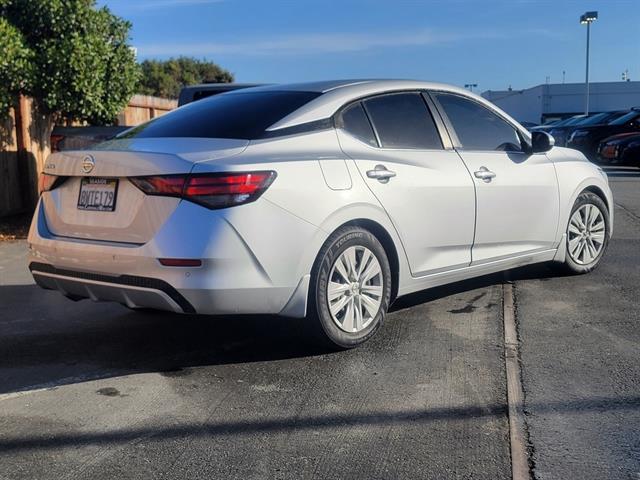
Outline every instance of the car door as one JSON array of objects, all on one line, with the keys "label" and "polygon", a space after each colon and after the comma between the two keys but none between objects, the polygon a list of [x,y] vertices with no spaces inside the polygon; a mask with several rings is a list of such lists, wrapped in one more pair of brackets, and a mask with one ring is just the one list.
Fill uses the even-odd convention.
[{"label": "car door", "polygon": [[472,251],[473,264],[481,263],[554,248],[558,226],[559,208],[559,195],[555,167],[545,154],[528,154],[523,151],[521,137],[516,128],[495,112],[476,101],[458,94],[434,92],[432,96],[444,118],[458,152],[472,174],[476,188],[477,208],[475,236]]},{"label": "car door", "polygon": [[[443,126],[440,119],[431,115],[426,98],[419,92],[397,92],[371,97],[348,105],[337,117],[338,135],[342,149],[355,163],[367,185],[379,201],[395,226],[406,252],[412,275],[419,276],[470,264],[475,217],[475,198],[473,181],[463,162],[452,148]],[[440,121],[440,129],[435,122]]]}]

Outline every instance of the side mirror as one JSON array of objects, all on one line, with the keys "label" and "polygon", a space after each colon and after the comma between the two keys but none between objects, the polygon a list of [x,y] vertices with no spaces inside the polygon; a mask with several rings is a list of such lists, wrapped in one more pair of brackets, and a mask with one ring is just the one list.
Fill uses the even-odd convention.
[{"label": "side mirror", "polygon": [[532,134],[532,138],[531,153],[544,153],[550,151],[555,144],[555,139],[549,134],[543,131],[533,131]]}]

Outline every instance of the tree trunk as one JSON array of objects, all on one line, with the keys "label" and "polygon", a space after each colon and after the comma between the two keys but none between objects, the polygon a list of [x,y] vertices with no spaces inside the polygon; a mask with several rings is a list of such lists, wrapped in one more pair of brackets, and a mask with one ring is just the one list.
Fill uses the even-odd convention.
[{"label": "tree trunk", "polygon": [[39,176],[43,170],[46,159],[50,153],[50,138],[55,122],[55,116],[43,112],[36,102],[26,97],[20,96],[16,110],[16,131],[18,151],[20,156],[20,167],[21,187],[24,205],[30,210],[34,209],[39,197],[38,184]]}]

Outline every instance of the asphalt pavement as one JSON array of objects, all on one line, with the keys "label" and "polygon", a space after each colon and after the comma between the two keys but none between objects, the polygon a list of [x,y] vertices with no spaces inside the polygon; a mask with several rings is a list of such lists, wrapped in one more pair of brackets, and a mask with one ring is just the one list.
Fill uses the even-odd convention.
[{"label": "asphalt pavement", "polygon": [[577,478],[640,479],[640,339],[637,309],[640,297],[640,172],[617,168],[611,178],[617,204],[614,237],[601,269],[582,277],[561,277],[545,266],[530,267],[427,291],[398,301],[378,336],[360,349],[336,353],[321,352],[305,340],[303,320],[258,316],[213,318],[156,313],[136,313],[118,305],[69,301],[58,294],[35,287],[25,266],[26,242],[0,242],[0,479],[32,478],[357,478],[374,479],[459,478],[498,479],[511,477],[502,319],[502,282],[514,281],[531,474],[536,479]]}]

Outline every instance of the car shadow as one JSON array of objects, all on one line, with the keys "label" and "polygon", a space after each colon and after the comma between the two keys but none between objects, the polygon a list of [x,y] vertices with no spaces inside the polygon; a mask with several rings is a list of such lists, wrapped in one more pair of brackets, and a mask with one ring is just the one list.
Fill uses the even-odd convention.
[{"label": "car shadow", "polygon": [[[173,314],[162,312],[134,312],[115,304],[95,303],[86,300],[75,303],[64,298],[57,292],[44,291],[33,285],[0,286],[0,394],[137,373],[158,372],[168,376],[176,376],[189,367],[269,361],[315,356],[330,353],[316,345],[308,335],[305,320],[263,315],[231,316],[217,317]],[[435,288],[397,299],[390,312],[398,312],[417,305],[460,293],[509,281],[537,278],[548,278],[556,274],[546,266],[531,266]]]},{"label": "car shadow", "polygon": [[[506,417],[508,407],[504,404],[494,403],[485,405],[457,406],[388,410],[368,412],[322,413],[303,415],[298,414],[274,417],[267,416],[257,419],[248,418],[239,420],[201,420],[195,423],[185,421],[179,424],[141,425],[130,425],[116,430],[78,431],[61,432],[55,435],[42,431],[14,433],[10,438],[0,438],[0,449],[7,452],[21,452],[51,450],[63,448],[79,448],[89,446],[126,446],[138,439],[153,437],[154,441],[177,441],[184,438],[201,439],[218,442],[228,437],[280,433],[290,434],[308,431],[316,434],[320,431],[331,432],[353,426],[364,428],[397,426],[410,428],[418,425],[425,428],[434,423],[488,417]],[[600,396],[576,398],[569,400],[557,399],[544,402],[530,403],[529,407],[538,414],[599,415],[610,412],[621,412],[632,414],[640,409],[640,396]]]},{"label": "car shadow", "polygon": [[545,280],[554,277],[561,277],[567,275],[560,271],[552,268],[546,264],[536,264],[517,268],[493,274],[486,275],[425,290],[404,296],[396,300],[389,310],[392,312],[400,311],[421,304],[468,291],[500,284],[532,279]]}]

